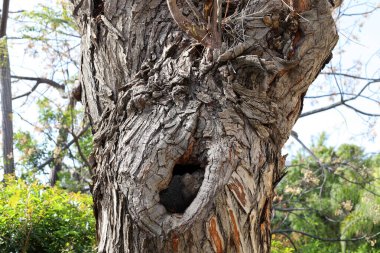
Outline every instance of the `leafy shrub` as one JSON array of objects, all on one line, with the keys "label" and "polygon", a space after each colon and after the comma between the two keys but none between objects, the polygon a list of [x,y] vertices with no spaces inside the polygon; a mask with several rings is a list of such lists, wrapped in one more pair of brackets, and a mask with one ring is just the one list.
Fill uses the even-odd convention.
[{"label": "leafy shrub", "polygon": [[274,235],[272,236],[271,247],[271,252],[274,253],[294,253],[294,248],[290,245],[286,245],[289,243],[286,243],[286,238],[281,237],[283,236]]},{"label": "leafy shrub", "polygon": [[11,253],[26,252],[31,253],[82,252],[94,252],[95,238],[95,221],[92,210],[92,199],[89,195],[78,193],[72,193],[56,187],[47,187],[36,182],[29,184],[22,180],[11,177],[5,177],[5,183],[0,183],[0,253]]}]

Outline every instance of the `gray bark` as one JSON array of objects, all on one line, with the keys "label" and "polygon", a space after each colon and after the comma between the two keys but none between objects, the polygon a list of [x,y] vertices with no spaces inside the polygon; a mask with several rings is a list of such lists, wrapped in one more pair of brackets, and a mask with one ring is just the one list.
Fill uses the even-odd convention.
[{"label": "gray bark", "polygon": [[1,102],[2,124],[2,136],[4,173],[7,174],[14,173],[13,143],[13,130],[12,107],[11,78],[10,75],[10,67],[8,50],[6,38],[6,34],[8,15],[9,4],[9,0],[3,0],[3,7],[1,19],[0,32],[0,75],[1,87],[0,91],[1,95]]},{"label": "gray bark", "polygon": [[13,143],[13,130],[12,107],[11,79],[10,76],[10,66],[9,62],[8,53],[7,43],[5,39],[2,39],[0,47],[0,64],[1,94],[1,102],[2,124],[2,143],[3,147],[2,149],[3,155],[4,173],[7,174],[14,173]]},{"label": "gray bark", "polygon": [[[82,99],[91,120],[94,133],[95,151],[92,159],[95,173],[93,191],[97,224],[98,252],[269,252],[271,206],[275,185],[282,176],[285,157],[281,156],[281,150],[302,108],[303,96],[323,66],[337,40],[337,36],[328,1],[291,1],[294,13],[280,0],[267,1],[261,0],[235,2],[229,6],[230,12],[216,20],[214,11],[209,34],[185,4],[180,3],[184,17],[173,13],[177,22],[184,22],[178,26],[172,18],[168,5],[176,12],[173,1],[163,1],[73,0],[75,16],[82,34],[82,56],[81,67]],[[206,42],[201,39],[198,31],[208,34]],[[194,1],[194,6],[201,11],[202,3]],[[222,38],[215,38],[217,31],[221,31]]]}]

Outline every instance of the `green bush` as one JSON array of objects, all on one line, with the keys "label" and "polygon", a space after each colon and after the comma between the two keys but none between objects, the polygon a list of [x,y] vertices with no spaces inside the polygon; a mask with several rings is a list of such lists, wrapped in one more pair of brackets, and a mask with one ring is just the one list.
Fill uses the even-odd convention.
[{"label": "green bush", "polygon": [[29,184],[22,180],[11,177],[5,177],[5,183],[0,183],[0,253],[14,253],[23,252],[34,253],[81,252],[94,252],[95,238],[95,220],[93,216],[91,196],[85,194],[68,192],[62,189],[55,187],[47,187],[36,182]]}]

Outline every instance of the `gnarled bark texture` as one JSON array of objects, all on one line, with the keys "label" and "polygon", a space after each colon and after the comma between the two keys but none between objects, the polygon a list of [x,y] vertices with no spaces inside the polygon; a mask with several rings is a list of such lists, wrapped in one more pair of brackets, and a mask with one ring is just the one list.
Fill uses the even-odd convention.
[{"label": "gnarled bark texture", "polygon": [[[81,72],[82,98],[93,125],[95,148],[93,163],[95,170],[93,191],[97,224],[98,252],[269,252],[271,207],[275,185],[281,177],[285,158],[281,156],[281,150],[301,110],[304,94],[323,66],[337,40],[337,36],[328,0],[306,0],[280,1],[254,0],[222,3],[218,1],[211,2],[218,11],[209,11],[210,1],[192,3],[158,0],[73,0],[74,12],[82,34],[82,68]],[[180,25],[175,24],[167,5],[182,15],[175,14]],[[207,32],[207,43],[200,37],[198,31]],[[204,8],[203,21],[198,20]]]}]

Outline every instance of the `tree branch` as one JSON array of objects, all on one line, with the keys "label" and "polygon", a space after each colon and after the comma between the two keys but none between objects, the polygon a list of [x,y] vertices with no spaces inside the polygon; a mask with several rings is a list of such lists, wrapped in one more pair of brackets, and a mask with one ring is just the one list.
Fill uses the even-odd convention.
[{"label": "tree branch", "polygon": [[298,252],[298,250],[295,244],[292,239],[288,234],[289,233],[284,233],[280,232],[277,234],[281,234],[287,238],[291,244],[295,251],[296,252]]},{"label": "tree branch", "polygon": [[22,80],[36,81],[38,84],[43,83],[47,84],[57,89],[65,90],[65,85],[60,84],[50,79],[44,78],[27,77],[23,76],[11,75],[11,78]]},{"label": "tree branch", "polygon": [[[43,169],[43,168],[51,163],[54,159],[54,157],[50,157],[50,158],[45,161],[45,162],[38,166],[39,171],[40,170]],[[68,149],[71,145],[75,143],[76,139],[77,138],[72,138],[74,139],[72,140],[62,147],[62,151]],[[90,125],[90,124],[87,124],[77,136],[78,139],[79,138],[89,129]]]},{"label": "tree branch", "polygon": [[78,140],[79,140],[79,137],[73,133],[71,133],[75,141],[76,146],[78,150],[78,152],[83,161],[89,169],[90,175],[93,176],[93,174],[91,168],[92,168],[87,158],[83,153]]},{"label": "tree branch", "polygon": [[284,212],[300,211],[310,210],[312,208],[286,208],[274,207],[273,209],[277,211]]},{"label": "tree branch", "polygon": [[369,81],[374,82],[379,82],[380,80],[380,78],[372,78],[357,76],[349,74],[344,73],[330,72],[321,72],[321,74],[325,75],[342,76],[351,78],[356,79]]},{"label": "tree branch", "polygon": [[347,239],[333,238],[324,238],[307,233],[307,232],[289,229],[285,229],[283,230],[274,230],[270,233],[273,234],[294,233],[296,233],[304,235],[321,241],[332,242],[353,241],[357,241],[361,240],[374,238],[380,235],[380,232],[374,234],[369,236],[365,236],[354,238]]},{"label": "tree branch", "polygon": [[28,96],[34,91],[35,91],[38,86],[43,83],[48,85],[59,90],[59,91],[64,92],[65,88],[65,86],[54,81],[50,79],[45,78],[41,78],[29,77],[21,76],[11,75],[11,78],[21,80],[36,81],[36,83],[32,88],[31,90],[23,94],[12,98],[12,100],[15,100],[23,97]]},{"label": "tree branch", "polygon": [[298,138],[298,134],[294,131],[292,129],[291,134],[291,135],[303,148],[313,157],[320,167],[323,167],[323,164],[319,159],[305,144]]},{"label": "tree branch", "polygon": [[[358,113],[368,116],[380,116],[380,114],[374,114],[361,111],[352,106],[347,104],[347,102],[352,101],[362,96],[362,94],[371,84],[375,83],[380,82],[380,79],[369,79],[372,80],[365,85],[364,85],[362,89],[354,96],[346,99],[344,99],[342,94],[341,92],[339,93],[342,97],[340,101],[332,104],[331,105],[315,109],[308,112],[302,113],[299,118],[322,112],[331,109],[332,109],[341,105],[344,105]],[[347,75],[345,74],[341,74],[345,76]],[[362,79],[361,77],[358,79]]]},{"label": "tree branch", "polygon": [[344,104],[345,106],[351,109],[360,114],[361,114],[372,117],[379,117],[380,115],[380,114],[375,114],[364,112],[352,106],[345,103]]}]

